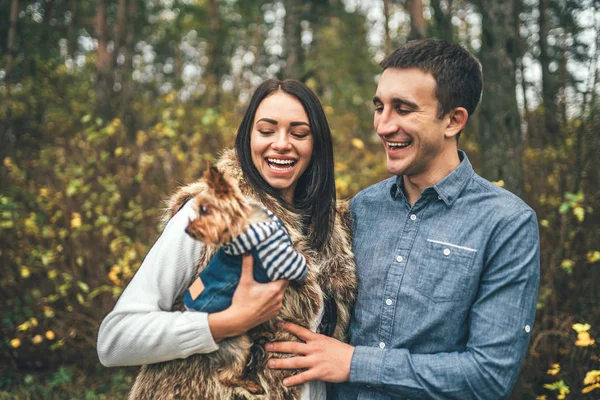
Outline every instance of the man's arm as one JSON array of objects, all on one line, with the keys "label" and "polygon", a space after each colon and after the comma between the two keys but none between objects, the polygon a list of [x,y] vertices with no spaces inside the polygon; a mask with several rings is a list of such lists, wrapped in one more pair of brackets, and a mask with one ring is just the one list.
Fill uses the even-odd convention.
[{"label": "man's arm", "polygon": [[[469,338],[464,352],[428,354],[411,354],[407,349],[384,349],[360,346],[353,348],[348,379],[351,383],[362,384],[394,395],[415,398],[495,399],[508,397],[516,380],[527,349],[534,320],[539,278],[539,236],[537,222],[534,212],[528,211],[508,218],[491,238],[476,300],[471,309],[469,326]],[[338,371],[345,371],[348,366],[338,359],[333,363],[317,355],[326,354],[326,348],[334,348],[335,339],[319,337],[320,349],[314,340],[293,349],[305,357],[295,357],[283,360],[271,360],[275,368],[291,368],[301,364],[309,370],[289,379],[292,385],[304,382],[305,378],[331,381],[329,376],[317,372],[330,370],[323,366],[337,364]],[[271,351],[286,351],[288,344],[272,343]]]}]

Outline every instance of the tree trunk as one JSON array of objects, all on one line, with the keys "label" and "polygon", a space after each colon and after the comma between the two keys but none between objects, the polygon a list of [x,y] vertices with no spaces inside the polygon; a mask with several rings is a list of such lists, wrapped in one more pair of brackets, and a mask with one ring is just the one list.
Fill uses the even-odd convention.
[{"label": "tree trunk", "polygon": [[108,52],[107,45],[106,23],[107,21],[107,0],[97,0],[96,11],[95,31],[97,42],[96,71],[96,109],[97,113],[102,119],[107,120],[111,119],[112,115],[112,111],[110,103],[112,88],[112,67],[111,58]]},{"label": "tree trunk", "polygon": [[130,140],[135,141],[137,129],[135,121],[135,114],[132,110],[131,106],[134,99],[134,83],[132,77],[133,70],[132,59],[132,55],[134,52],[135,30],[135,25],[137,10],[137,0],[128,0],[126,21],[127,20],[125,41],[122,50],[124,59],[122,78],[121,107],[122,118],[128,133]]},{"label": "tree trunk", "polygon": [[220,101],[220,96],[221,92],[220,88],[221,74],[222,76],[221,67],[222,36],[220,32],[221,27],[220,22],[220,15],[217,0],[209,0],[208,5],[208,10],[210,21],[210,33],[211,37],[208,44],[208,50],[209,63],[207,67],[207,94],[208,104],[212,106],[218,105]]},{"label": "tree trunk", "polygon": [[528,108],[527,93],[527,82],[525,76],[525,69],[523,59],[525,51],[524,50],[524,42],[520,34],[521,23],[520,19],[520,15],[522,8],[519,0],[513,0],[514,7],[513,11],[515,35],[517,42],[517,56],[518,62],[517,62],[521,77],[521,81],[520,81],[523,99],[523,114],[525,121],[525,129],[523,133],[526,142],[529,138],[529,134],[530,116]]},{"label": "tree trunk", "polygon": [[418,39],[424,39],[427,35],[427,26],[426,21],[423,14],[423,5],[422,0],[407,0],[407,6],[411,21],[411,30],[409,36],[409,40]]},{"label": "tree trunk", "polygon": [[522,141],[520,131],[520,119],[516,99],[515,77],[516,69],[516,57],[518,46],[518,39],[515,34],[513,9],[515,4],[512,0],[479,1],[479,7],[482,17],[482,41],[480,59],[484,73],[488,78],[484,84],[484,91],[480,114],[480,148],[482,164],[482,175],[492,181],[505,181],[505,187],[521,197],[524,193],[522,158]]},{"label": "tree trunk", "polygon": [[117,14],[116,23],[114,29],[114,49],[113,56],[116,66],[116,61],[121,49],[124,45],[126,35],[127,19],[127,0],[118,0]]},{"label": "tree trunk", "polygon": [[557,98],[556,82],[549,68],[550,62],[550,56],[548,50],[548,39],[549,29],[547,16],[548,10],[548,0],[539,0],[539,17],[538,21],[539,27],[539,41],[540,53],[539,60],[542,71],[542,95],[543,99],[545,127],[549,138],[545,142],[555,146],[558,142],[558,138],[560,133],[560,128],[558,120],[558,107],[556,102]]},{"label": "tree trunk", "polygon": [[302,27],[301,29],[302,3],[296,0],[283,0],[286,13],[285,12],[284,26],[285,48],[285,59],[286,63],[284,78],[291,78],[300,79],[303,71],[303,58],[301,42]]},{"label": "tree trunk", "polygon": [[385,21],[384,24],[385,52],[386,56],[390,54],[392,50],[391,39],[389,27],[391,0],[383,0],[384,12],[384,17]]},{"label": "tree trunk", "polygon": [[69,24],[67,36],[68,42],[68,55],[74,58],[77,47],[77,22],[78,12],[77,8],[78,4],[77,0],[72,0],[70,10],[71,16],[71,20]]},{"label": "tree trunk", "polygon": [[453,30],[451,20],[451,15],[452,1],[450,0],[448,2],[448,9],[446,14],[442,9],[440,0],[430,0],[430,4],[434,12],[435,28],[435,36],[441,39],[443,39],[449,42],[453,43]]},{"label": "tree trunk", "polygon": [[10,93],[12,73],[13,65],[15,57],[16,51],[16,29],[18,17],[19,9],[19,0],[12,0],[9,21],[9,28],[7,44],[7,49],[8,55],[5,70],[5,80],[6,84],[5,99],[6,101],[10,97]]}]

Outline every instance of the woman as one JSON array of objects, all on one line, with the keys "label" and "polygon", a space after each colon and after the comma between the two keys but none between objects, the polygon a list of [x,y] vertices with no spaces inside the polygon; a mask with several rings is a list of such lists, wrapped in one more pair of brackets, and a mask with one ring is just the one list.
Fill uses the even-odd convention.
[{"label": "woman", "polygon": [[[286,335],[277,326],[273,317],[294,322],[314,330],[321,324],[321,331],[343,340],[349,321],[349,310],[355,298],[356,281],[347,222],[340,211],[336,211],[333,155],[330,130],[319,100],[309,88],[296,80],[271,80],[262,83],[254,93],[237,133],[235,151],[226,151],[216,165],[220,171],[237,180],[244,194],[258,199],[285,223],[295,249],[303,254],[307,261],[309,271],[305,284],[288,286],[284,280],[259,285],[251,279],[251,264],[244,262],[241,280],[229,309],[211,315],[199,312],[172,312],[173,307],[215,251],[188,237],[183,230],[194,213],[188,200],[204,188],[200,182],[181,189],[170,199],[167,215],[169,223],[112,311],[103,321],[99,331],[98,352],[101,363],[107,366],[151,364],[142,368],[150,379],[136,382],[131,397],[165,397],[177,391],[184,397],[227,399],[231,398],[252,399],[325,399],[324,382],[312,382],[299,389],[282,386],[278,371],[268,369],[262,361],[256,379],[263,384],[265,394],[253,394],[244,389],[224,386],[217,379],[217,371],[207,371],[202,355],[216,350],[220,340],[241,334],[262,323],[266,323],[273,336],[267,340],[278,340]],[[190,373],[182,373],[181,362]],[[257,348],[264,353],[263,342]],[[199,382],[197,376],[209,377]]]}]

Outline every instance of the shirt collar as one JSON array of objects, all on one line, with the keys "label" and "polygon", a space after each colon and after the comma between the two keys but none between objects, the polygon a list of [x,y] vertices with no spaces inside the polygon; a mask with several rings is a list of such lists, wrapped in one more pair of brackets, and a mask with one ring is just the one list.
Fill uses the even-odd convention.
[{"label": "shirt collar", "polygon": [[[436,184],[429,188],[427,188],[423,191],[423,195],[432,190],[436,192],[438,196],[447,206],[451,206],[460,195],[466,184],[470,179],[474,172],[473,168],[467,156],[463,151],[459,150],[458,152],[460,163],[453,171]],[[393,199],[401,196],[404,197],[403,186],[403,178],[400,174],[390,188],[390,193]]]}]

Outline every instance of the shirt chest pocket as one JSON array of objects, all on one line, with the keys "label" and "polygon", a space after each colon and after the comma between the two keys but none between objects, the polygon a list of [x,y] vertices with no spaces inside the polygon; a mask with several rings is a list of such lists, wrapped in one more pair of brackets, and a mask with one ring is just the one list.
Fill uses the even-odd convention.
[{"label": "shirt chest pocket", "polygon": [[468,284],[471,280],[472,268],[477,251],[469,248],[428,238],[422,260],[419,264],[421,268],[417,271],[416,284],[416,289],[425,296],[436,302],[446,302],[463,300],[468,293]]}]

